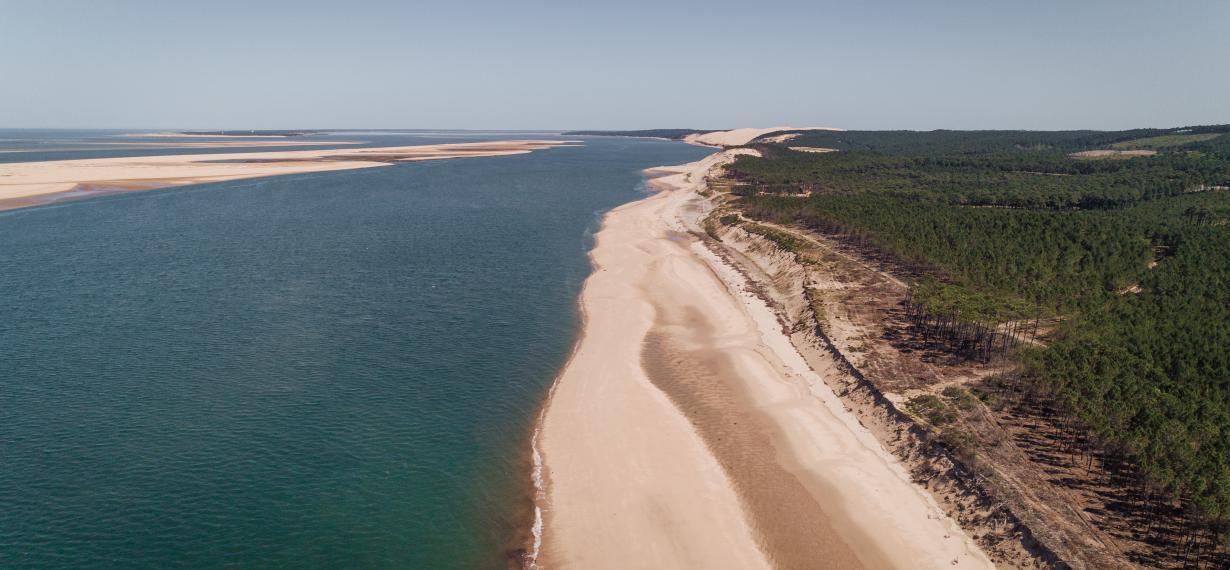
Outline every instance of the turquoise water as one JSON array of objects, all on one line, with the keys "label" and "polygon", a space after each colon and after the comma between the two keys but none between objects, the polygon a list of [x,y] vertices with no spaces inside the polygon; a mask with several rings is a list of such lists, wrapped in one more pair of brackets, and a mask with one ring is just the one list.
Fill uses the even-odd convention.
[{"label": "turquoise water", "polygon": [[[346,172],[299,175],[127,194],[0,213],[0,568],[502,568],[528,523],[528,438],[538,407],[576,332],[575,298],[589,269],[586,252],[600,212],[640,196],[641,168],[696,160],[709,150],[661,141],[588,138],[584,147],[547,150],[528,155],[420,163]],[[387,144],[412,144],[390,135]]]}]

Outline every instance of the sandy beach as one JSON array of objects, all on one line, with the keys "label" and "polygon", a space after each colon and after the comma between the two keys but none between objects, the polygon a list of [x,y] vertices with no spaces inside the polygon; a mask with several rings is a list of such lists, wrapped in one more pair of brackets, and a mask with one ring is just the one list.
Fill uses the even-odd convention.
[{"label": "sandy beach", "polygon": [[331,171],[382,166],[401,162],[521,154],[572,143],[558,140],[510,140],[485,142],[393,147],[331,149],[153,156],[14,163],[0,164],[0,210],[30,206],[62,200],[109,193],[298,173]]},{"label": "sandy beach", "polygon": [[607,213],[592,254],[595,271],[585,283],[580,302],[585,319],[582,336],[549,399],[534,449],[542,457],[540,505],[542,524],[538,563],[544,568],[992,568],[986,556],[857,420],[823,381],[824,370],[812,370],[791,344],[773,310],[754,294],[742,275],[693,235],[708,203],[697,193],[709,169],[748,149],[732,149],[688,165],[653,170],[651,183],[660,192]]}]

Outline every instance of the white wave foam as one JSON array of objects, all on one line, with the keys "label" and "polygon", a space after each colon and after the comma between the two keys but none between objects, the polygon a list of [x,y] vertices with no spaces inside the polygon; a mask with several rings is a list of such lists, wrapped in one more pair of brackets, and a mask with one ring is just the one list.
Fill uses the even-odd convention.
[{"label": "white wave foam", "polygon": [[534,488],[534,517],[532,529],[532,545],[529,554],[529,568],[533,570],[540,570],[542,566],[538,565],[538,557],[540,552],[544,525],[542,504],[545,499],[545,483],[542,476],[543,468],[542,457],[538,446],[541,429],[541,419],[538,427],[535,431],[532,449],[532,458],[533,462],[532,477]]}]

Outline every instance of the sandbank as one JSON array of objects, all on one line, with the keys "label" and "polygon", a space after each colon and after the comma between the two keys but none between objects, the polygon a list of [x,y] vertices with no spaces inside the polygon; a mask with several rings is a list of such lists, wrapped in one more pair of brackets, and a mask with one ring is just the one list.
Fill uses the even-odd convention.
[{"label": "sandbank", "polygon": [[511,140],[483,142],[393,147],[330,149],[131,157],[14,163],[0,164],[0,210],[36,205],[64,199],[84,197],[95,193],[127,191],[289,174],[377,167],[401,162],[455,158],[514,155],[569,144],[574,141],[546,140]]}]

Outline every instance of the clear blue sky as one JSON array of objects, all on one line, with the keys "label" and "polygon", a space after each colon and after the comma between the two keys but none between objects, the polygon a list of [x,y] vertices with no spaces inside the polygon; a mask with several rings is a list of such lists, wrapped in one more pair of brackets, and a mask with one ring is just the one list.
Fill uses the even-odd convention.
[{"label": "clear blue sky", "polygon": [[1117,128],[1230,122],[1230,0],[1013,1],[983,0],[933,2],[714,1],[405,1],[69,1],[0,0],[0,127],[199,128],[419,128],[524,129],[772,126],[778,124],[856,128]]}]

